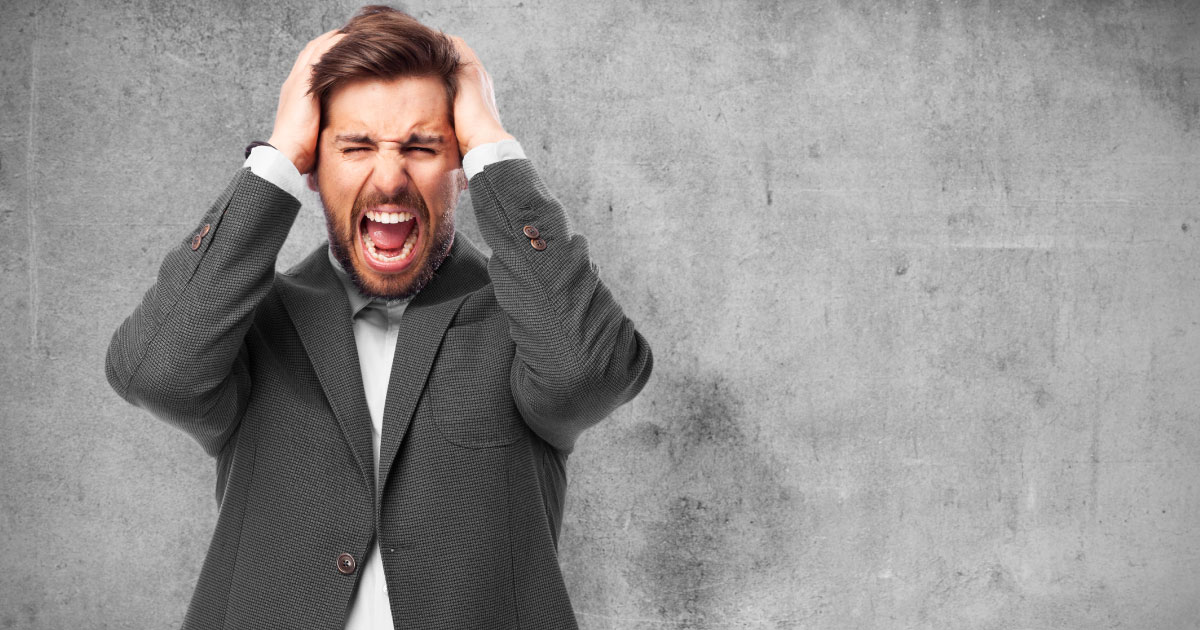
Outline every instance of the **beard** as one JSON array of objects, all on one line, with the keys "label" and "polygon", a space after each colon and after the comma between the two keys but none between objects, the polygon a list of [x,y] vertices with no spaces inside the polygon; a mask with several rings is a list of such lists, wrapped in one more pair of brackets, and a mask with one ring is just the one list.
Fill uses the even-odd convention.
[{"label": "beard", "polygon": [[457,195],[442,201],[442,215],[433,234],[419,234],[424,250],[412,254],[416,259],[402,272],[394,275],[384,274],[368,269],[361,269],[353,254],[353,250],[358,247],[357,234],[360,230],[364,209],[389,203],[411,210],[419,219],[416,229],[428,230],[432,222],[429,210],[422,197],[409,187],[394,195],[367,194],[357,197],[348,216],[340,220],[331,212],[323,194],[321,199],[326,221],[331,251],[361,295],[371,299],[396,300],[411,298],[421,291],[434,277],[437,270],[448,255],[454,239],[454,212]]}]

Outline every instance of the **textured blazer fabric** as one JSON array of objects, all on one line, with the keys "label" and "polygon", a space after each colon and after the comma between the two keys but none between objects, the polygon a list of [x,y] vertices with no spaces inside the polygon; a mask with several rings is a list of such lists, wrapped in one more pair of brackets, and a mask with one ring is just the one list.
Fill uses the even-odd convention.
[{"label": "textured blazer fabric", "polygon": [[[296,199],[243,168],[186,240],[165,257],[156,283],[113,336],[105,366],[109,382],[122,397],[193,436],[217,462],[218,522],[183,627],[187,628],[343,628],[360,571],[339,571],[339,555],[361,564],[375,538],[380,544],[395,624],[404,628],[575,628],[576,624],[558,565],[555,550],[566,488],[565,461],[579,434],[641,391],[652,370],[651,350],[600,280],[588,256],[586,240],[572,231],[565,214],[526,159],[491,164],[470,183],[477,222],[494,254],[487,259],[460,233],[433,281],[413,299],[402,317],[384,413],[378,484],[374,473],[370,424],[346,296],[321,246],[287,273],[275,273],[275,260],[300,207]],[[524,226],[535,226],[546,247],[534,248]]]}]

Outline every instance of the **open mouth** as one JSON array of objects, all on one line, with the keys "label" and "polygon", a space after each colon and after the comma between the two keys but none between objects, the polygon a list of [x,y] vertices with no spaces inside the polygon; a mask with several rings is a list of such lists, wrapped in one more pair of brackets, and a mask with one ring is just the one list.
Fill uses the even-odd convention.
[{"label": "open mouth", "polygon": [[359,230],[364,259],[368,266],[381,273],[395,273],[404,269],[414,259],[416,247],[420,234],[420,229],[414,213],[407,211],[367,210],[360,221]]}]

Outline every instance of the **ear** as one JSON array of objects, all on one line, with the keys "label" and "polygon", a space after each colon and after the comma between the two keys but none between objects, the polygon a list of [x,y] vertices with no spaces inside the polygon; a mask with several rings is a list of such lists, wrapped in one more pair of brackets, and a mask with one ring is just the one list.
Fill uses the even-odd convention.
[{"label": "ear", "polygon": [[315,192],[319,193],[318,184],[315,170],[306,175],[306,181],[309,189]]}]

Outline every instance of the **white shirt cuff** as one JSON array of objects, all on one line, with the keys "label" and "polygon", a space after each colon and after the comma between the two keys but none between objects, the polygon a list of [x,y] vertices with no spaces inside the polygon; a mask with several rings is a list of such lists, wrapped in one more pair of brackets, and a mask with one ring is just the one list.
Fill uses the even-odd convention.
[{"label": "white shirt cuff", "polygon": [[472,149],[462,159],[463,170],[469,180],[484,169],[489,164],[511,159],[525,159],[526,156],[520,144],[514,139],[506,139],[498,142],[483,144]]},{"label": "white shirt cuff", "polygon": [[298,171],[289,159],[273,147],[260,145],[253,148],[250,155],[246,160],[243,166],[250,167],[254,174],[271,183],[298,199],[306,186],[305,179]]}]

